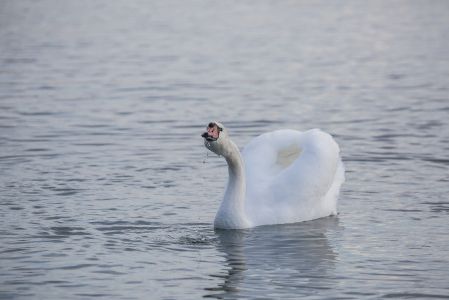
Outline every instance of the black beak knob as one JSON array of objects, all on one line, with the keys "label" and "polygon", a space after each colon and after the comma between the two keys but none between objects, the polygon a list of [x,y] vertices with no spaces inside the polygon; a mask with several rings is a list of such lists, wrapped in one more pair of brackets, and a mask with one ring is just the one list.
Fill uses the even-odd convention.
[{"label": "black beak knob", "polygon": [[201,135],[203,138],[207,138],[209,136],[207,132],[205,132]]}]

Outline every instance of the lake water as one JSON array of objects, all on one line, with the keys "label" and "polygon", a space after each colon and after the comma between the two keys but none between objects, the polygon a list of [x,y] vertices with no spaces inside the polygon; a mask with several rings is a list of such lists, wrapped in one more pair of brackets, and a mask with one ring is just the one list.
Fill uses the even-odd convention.
[{"label": "lake water", "polygon": [[[282,299],[449,298],[449,1],[17,1],[0,1],[0,299],[199,299],[203,297],[222,299]],[[280,128],[308,129],[318,127],[332,134],[340,145],[347,171],[339,202],[339,215],[310,222],[262,227],[239,231],[214,231],[212,223],[226,184],[227,172],[224,160],[208,154],[200,135],[210,120],[221,120],[241,147],[258,134]]]}]

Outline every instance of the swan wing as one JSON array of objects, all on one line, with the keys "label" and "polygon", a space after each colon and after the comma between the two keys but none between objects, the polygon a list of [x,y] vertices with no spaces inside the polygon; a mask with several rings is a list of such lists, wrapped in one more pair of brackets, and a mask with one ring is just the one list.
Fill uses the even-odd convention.
[{"label": "swan wing", "polygon": [[245,162],[246,182],[247,191],[245,208],[253,223],[260,225],[267,224],[289,223],[314,219],[336,213],[336,207],[339,188],[344,179],[344,172],[339,153],[339,147],[330,135],[318,129],[303,132],[286,129],[266,133],[254,138],[244,149],[242,153]]}]

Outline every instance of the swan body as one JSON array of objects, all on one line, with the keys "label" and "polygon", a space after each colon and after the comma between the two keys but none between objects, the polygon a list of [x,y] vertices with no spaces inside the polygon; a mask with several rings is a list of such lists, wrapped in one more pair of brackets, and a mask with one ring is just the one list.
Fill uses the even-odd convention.
[{"label": "swan body", "polygon": [[337,213],[337,203],[340,187],[344,180],[344,167],[341,160],[339,147],[330,135],[318,129],[314,129],[303,132],[287,129],[274,131],[263,134],[255,138],[240,152],[236,144],[229,138],[227,130],[223,125],[217,122],[211,122],[203,136],[206,147],[213,152],[224,157],[228,165],[229,177],[224,196],[215,218],[214,227],[225,229],[240,229],[263,225],[291,223],[316,219]]}]

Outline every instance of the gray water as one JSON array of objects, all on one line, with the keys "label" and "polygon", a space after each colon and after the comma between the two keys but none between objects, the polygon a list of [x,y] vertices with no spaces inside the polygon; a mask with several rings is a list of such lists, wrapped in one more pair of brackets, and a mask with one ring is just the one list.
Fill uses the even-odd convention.
[{"label": "gray water", "polygon": [[[280,299],[449,298],[449,1],[56,1],[6,1],[0,1],[0,299],[199,299],[203,297],[222,299]],[[200,135],[210,120],[221,120],[241,147],[258,134],[283,127],[301,130],[318,127],[332,134],[339,143],[347,170],[339,201],[339,215],[304,223],[262,227],[240,231],[213,231],[212,223],[228,177],[225,161],[207,153]]]}]

